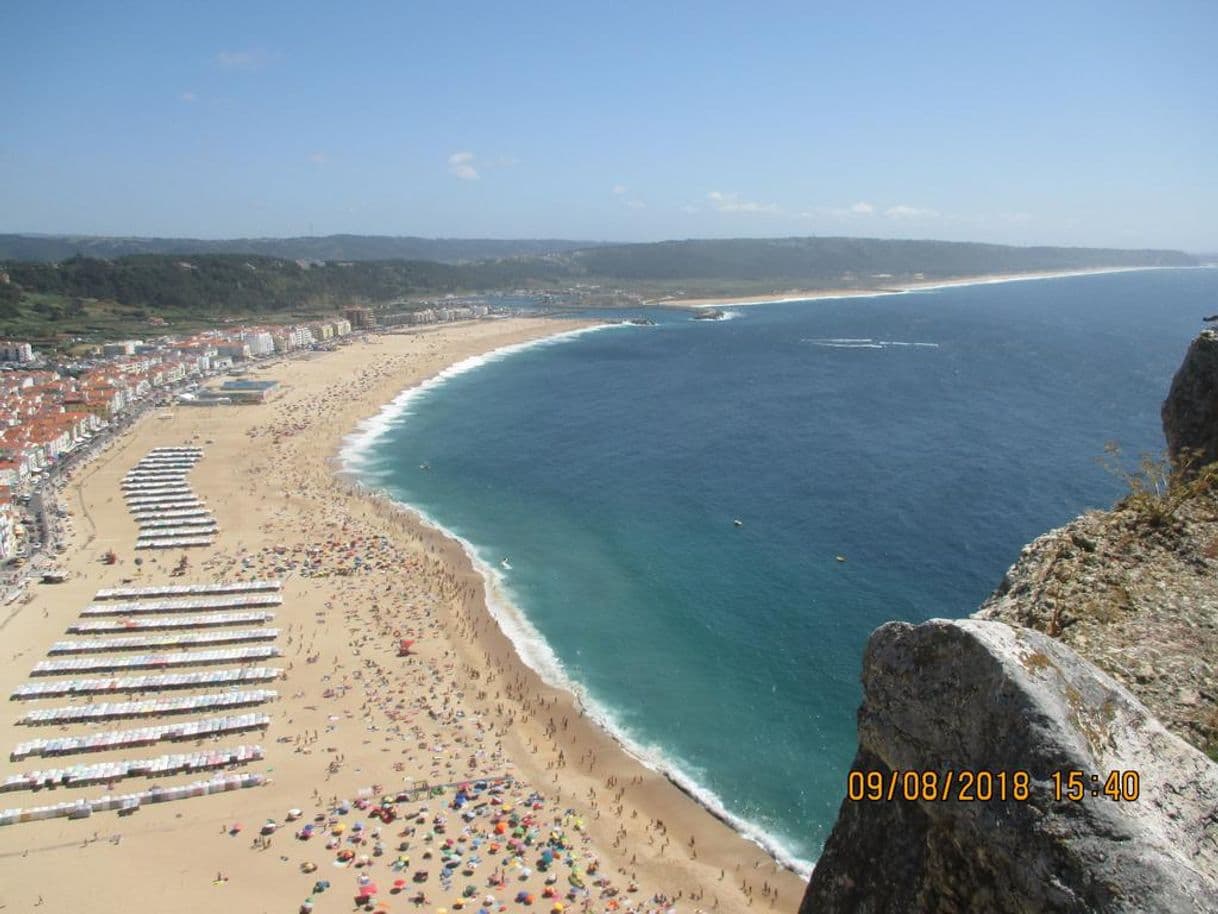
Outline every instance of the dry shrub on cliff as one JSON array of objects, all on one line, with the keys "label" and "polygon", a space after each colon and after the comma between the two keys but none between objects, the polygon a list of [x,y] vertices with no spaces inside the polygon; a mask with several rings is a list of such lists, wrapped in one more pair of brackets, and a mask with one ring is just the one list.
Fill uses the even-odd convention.
[{"label": "dry shrub on cliff", "polygon": [[1200,465],[1200,451],[1182,451],[1174,462],[1167,455],[1159,456],[1143,453],[1140,457],[1136,468],[1132,470],[1122,465],[1119,444],[1110,441],[1105,447],[1105,456],[1098,459],[1107,470],[1125,483],[1129,491],[1118,503],[1117,507],[1131,510],[1137,520],[1155,528],[1166,526],[1175,518],[1181,507],[1218,488],[1218,462]]}]

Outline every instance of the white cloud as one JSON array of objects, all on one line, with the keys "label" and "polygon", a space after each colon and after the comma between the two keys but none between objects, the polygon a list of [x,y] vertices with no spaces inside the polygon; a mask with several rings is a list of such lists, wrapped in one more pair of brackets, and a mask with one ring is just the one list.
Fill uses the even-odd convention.
[{"label": "white cloud", "polygon": [[478,180],[480,175],[472,163],[475,157],[472,152],[462,151],[451,154],[448,158],[448,171],[460,180]]},{"label": "white cloud", "polygon": [[187,90],[179,95],[179,99],[183,102],[188,103],[192,103],[196,101],[197,97],[195,93]]},{"label": "white cloud", "polygon": [[616,195],[622,195],[626,193],[628,189],[625,185],[617,184],[612,189],[612,193]]},{"label": "white cloud", "polygon": [[[815,219],[819,217],[828,217],[840,220],[871,216],[881,213],[876,205],[866,201],[858,201],[847,207],[816,206],[811,210],[796,214],[799,219]],[[942,215],[937,210],[918,208],[902,204],[889,207],[882,211],[882,215],[890,219],[927,219],[938,218]]]},{"label": "white cloud", "polygon": [[642,201],[637,199],[632,199],[625,202],[626,206],[633,209],[641,209],[646,208],[646,204]]},{"label": "white cloud", "polygon": [[261,68],[273,60],[278,55],[259,49],[246,49],[248,50],[230,51],[222,50],[216,54],[215,63],[223,69],[236,70],[251,70]]},{"label": "white cloud", "polygon": [[919,208],[901,204],[890,207],[883,212],[885,216],[892,219],[919,219],[934,218],[939,216],[938,211],[931,209]]},{"label": "white cloud", "polygon": [[713,207],[720,212],[729,213],[777,213],[781,210],[775,203],[764,204],[751,201],[740,200],[739,194],[713,191],[707,194],[707,198]]}]

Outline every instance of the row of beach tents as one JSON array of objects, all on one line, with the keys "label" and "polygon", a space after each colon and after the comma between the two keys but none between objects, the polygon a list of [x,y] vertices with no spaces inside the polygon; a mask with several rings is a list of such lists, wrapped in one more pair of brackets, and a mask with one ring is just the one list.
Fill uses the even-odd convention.
[{"label": "row of beach tents", "polygon": [[18,723],[26,725],[61,724],[76,722],[93,722],[213,711],[228,708],[245,707],[271,702],[278,698],[277,690],[257,690],[229,691],[173,698],[71,705],[55,708],[31,709]]},{"label": "row of beach tents", "polygon": [[201,739],[228,733],[242,732],[254,729],[266,729],[271,722],[268,714],[248,713],[244,714],[190,721],[182,721],[119,731],[96,732],[80,736],[30,740],[15,747],[10,754],[10,760],[19,761],[32,756],[49,757],[151,745],[158,742]]},{"label": "row of beach tents", "polygon": [[141,775],[150,777],[218,768],[260,760],[265,756],[262,747],[255,745],[243,745],[231,748],[202,750],[198,752],[167,754],[149,759],[113,761],[39,770],[10,776],[0,783],[0,791],[31,790],[60,786],[75,787],[108,782]]},{"label": "row of beach tents", "polygon": [[73,819],[86,818],[97,812],[116,810],[121,814],[136,811],[142,804],[167,802],[261,786],[267,783],[266,776],[255,773],[218,776],[210,780],[169,787],[155,786],[148,790],[123,794],[109,794],[92,801],[78,800],[28,808],[12,808],[0,810],[0,826],[65,817]]},{"label": "row of beach tents", "polygon": [[193,491],[186,480],[187,474],[202,456],[201,448],[183,448],[170,451],[152,450],[128,472],[120,484],[129,509],[141,528],[135,545],[136,550],[149,549],[186,548],[211,545],[218,530],[215,518]]}]

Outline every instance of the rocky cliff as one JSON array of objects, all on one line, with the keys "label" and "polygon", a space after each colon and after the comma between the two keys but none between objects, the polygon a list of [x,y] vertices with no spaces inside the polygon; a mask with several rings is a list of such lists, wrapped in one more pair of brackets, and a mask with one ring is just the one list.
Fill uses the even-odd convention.
[{"label": "rocky cliff", "polygon": [[[1218,910],[1218,765],[1166,730],[1125,688],[1063,645],[1042,634],[995,622],[937,620],[918,626],[892,622],[873,633],[865,655],[856,770],[880,772],[884,798],[845,802],[801,905],[801,914],[878,914],[882,912],[1182,912]],[[1010,793],[1018,770],[1030,773],[1027,797],[987,802],[960,800],[958,787],[947,800],[902,799],[903,781],[894,799],[886,799],[892,772],[1005,772]],[[1126,801],[1099,796],[1109,771],[1138,771],[1139,799]],[[1055,799],[1052,773],[1084,772],[1084,796],[1079,800]]]},{"label": "rocky cliff", "polygon": [[1167,399],[1162,410],[1162,419],[1169,452],[1175,460],[1185,451],[1199,452],[1202,465],[1218,461],[1218,332],[1205,331],[1194,341],[1174,379]]},{"label": "rocky cliff", "polygon": [[[805,895],[800,914],[848,912],[1218,911],[1218,763],[1218,719],[1218,493],[1214,484],[1218,455],[1218,335],[1208,330],[1191,346],[1163,409],[1164,430],[1175,467],[1149,465],[1130,477],[1133,492],[1110,512],[1092,512],[1030,543],[974,620],[886,625],[874,633],[865,655],[856,770],[878,771],[882,784],[896,770],[1029,772],[1028,799],[985,802],[915,799],[845,801]],[[1103,797],[1103,782],[1112,770],[1137,770],[1142,790],[1136,802]],[[1054,797],[1052,774],[1084,771],[1084,796],[1078,802]],[[1204,456],[1182,473],[1183,457],[1192,451]]]},{"label": "rocky cliff", "polygon": [[1109,512],[1091,512],[1029,544],[977,616],[1039,630],[1061,640],[1129,688],[1169,729],[1218,759],[1218,554],[1218,446],[1218,333],[1206,330],[1192,343],[1174,379],[1161,412],[1168,453],[1177,466],[1149,464],[1131,478],[1132,493]]},{"label": "rocky cliff", "polygon": [[1124,504],[1108,512],[1092,512],[1033,541],[1006,575],[996,593],[984,603],[977,616],[1039,630],[1060,640],[1129,688],[1168,728],[1198,748],[1218,757],[1218,496],[1202,492],[1180,505],[1166,524],[1150,525],[1138,509]]}]

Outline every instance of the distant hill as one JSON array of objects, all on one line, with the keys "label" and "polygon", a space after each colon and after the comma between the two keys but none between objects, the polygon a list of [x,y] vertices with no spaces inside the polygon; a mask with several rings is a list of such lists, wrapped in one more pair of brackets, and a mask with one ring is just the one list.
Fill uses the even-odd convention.
[{"label": "distant hill", "polygon": [[448,263],[561,253],[595,246],[598,242],[545,239],[504,240],[488,239],[443,239],[401,236],[337,235],[284,238],[250,238],[219,240],[194,239],[18,234],[0,234],[0,261],[24,261],[55,262],[78,256],[107,259],[144,254],[241,254],[297,260],[343,261],[410,260]]},{"label": "distant hill", "polygon": [[[931,241],[836,238],[693,240],[589,247],[529,254],[520,249],[575,242],[489,242],[337,236],[330,238],[198,243],[221,245],[329,244],[348,253],[360,244],[368,254],[377,243],[390,250],[416,242],[451,255],[495,248],[515,251],[511,255],[473,260],[328,258],[319,247],[309,256],[288,258],[246,253],[147,253],[99,258],[95,249],[59,260],[0,258],[11,282],[0,284],[0,337],[78,333],[91,327],[97,335],[110,330],[115,313],[140,322],[152,316],[180,321],[217,320],[230,316],[283,314],[336,307],[357,302],[379,305],[410,297],[502,290],[599,288],[592,297],[580,301],[606,304],[619,299],[746,295],[798,289],[882,289],[913,280],[1009,273],[1119,267],[1197,265],[1197,258],[1181,252],[1008,246]],[[104,239],[103,250],[112,251],[121,240]],[[155,243],[136,239],[131,244]]]},{"label": "distant hill", "polygon": [[184,309],[206,315],[263,313],[303,308],[334,307],[353,302],[386,302],[407,294],[424,295],[444,294],[477,289],[510,288],[526,284],[542,273],[543,260],[507,259],[464,265],[425,261],[334,261],[311,266],[280,258],[227,254],[180,255],[146,254],[107,259],[77,256],[57,263],[9,261],[5,267],[11,282],[2,287],[11,301],[15,289],[23,296],[49,295],[67,299],[112,301],[124,305],[163,309]]},{"label": "distant hill", "polygon": [[[0,234],[0,262],[57,262],[78,256],[110,260],[137,255],[244,255],[278,259],[334,262],[415,261],[468,265],[497,260],[533,261],[536,278],[553,279],[557,267],[571,275],[630,281],[718,280],[823,282],[851,274],[862,280],[876,273],[904,276],[920,273],[933,277],[1122,266],[1195,266],[1199,258],[1178,251],[1012,246],[938,241],[827,237],[801,237],[770,239],[710,239],[621,244],[551,239],[498,240],[346,235],[221,240],[17,234]],[[477,285],[477,269],[468,277]]]},{"label": "distant hill", "polygon": [[770,239],[688,240],[646,244],[608,245],[576,251],[568,257],[589,275],[641,282],[698,279],[798,282],[836,280],[849,273],[856,281],[886,275],[904,278],[919,273],[931,278],[999,273],[1012,273],[1131,266],[1193,266],[1198,259],[1180,251],[1007,246],[956,242],[829,237]]}]

